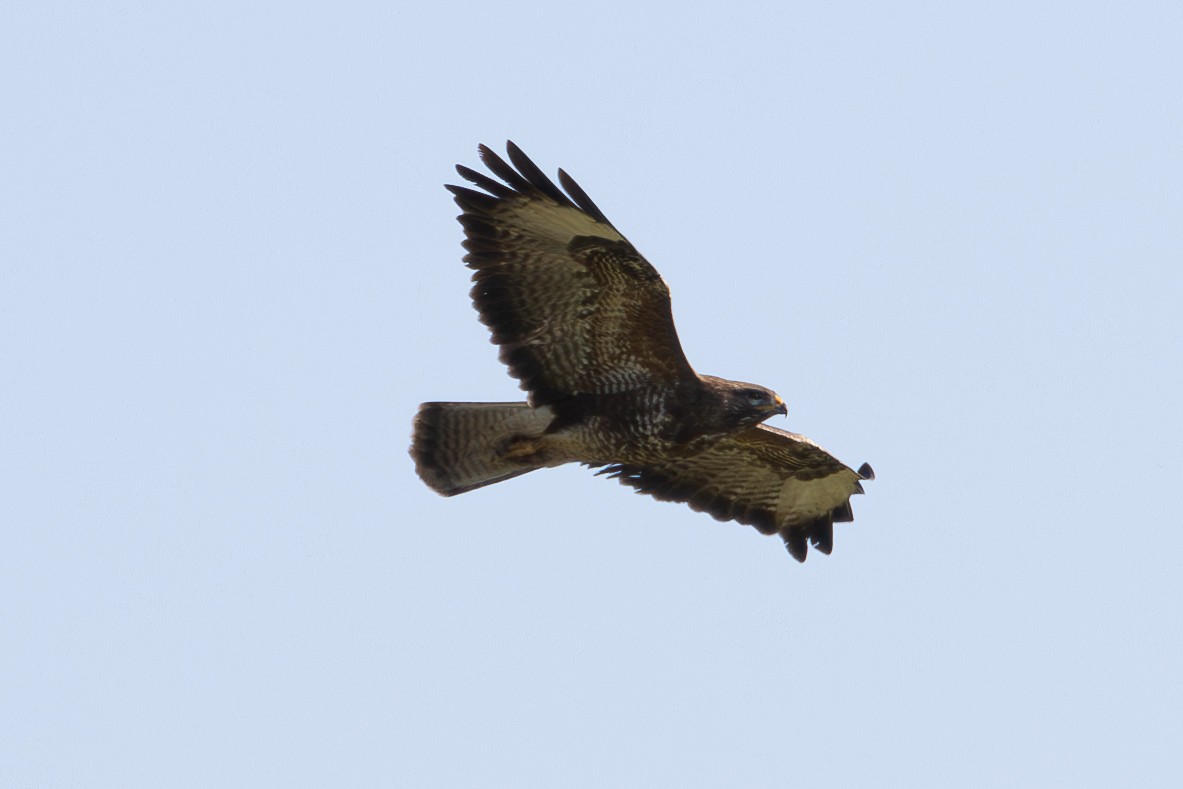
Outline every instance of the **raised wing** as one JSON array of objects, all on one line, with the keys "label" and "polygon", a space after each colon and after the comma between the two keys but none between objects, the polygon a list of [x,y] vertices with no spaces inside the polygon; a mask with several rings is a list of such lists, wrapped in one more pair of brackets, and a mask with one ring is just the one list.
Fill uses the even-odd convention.
[{"label": "raised wing", "polygon": [[458,173],[483,191],[448,185],[463,213],[459,218],[466,231],[466,264],[476,270],[471,298],[500,349],[500,358],[531,395],[532,404],[541,405],[573,394],[621,392],[657,383],[669,384],[695,375],[683,354],[673,323],[668,288],[655,269],[621,235],[573,179],[560,169],[561,190],[511,141],[506,145],[511,165],[486,146],[479,146],[482,160],[499,181],[460,165]]},{"label": "raised wing", "polygon": [[790,554],[799,561],[805,561],[808,544],[828,555],[833,546],[833,523],[854,520],[849,497],[863,491],[860,480],[875,478],[872,469],[865,463],[856,473],[805,437],[762,424],[720,440],[705,451],[644,466],[612,465],[599,471],[659,500],[685,502],[694,510],[707,512],[719,520],[733,520],[754,526],[764,534],[780,534]]}]

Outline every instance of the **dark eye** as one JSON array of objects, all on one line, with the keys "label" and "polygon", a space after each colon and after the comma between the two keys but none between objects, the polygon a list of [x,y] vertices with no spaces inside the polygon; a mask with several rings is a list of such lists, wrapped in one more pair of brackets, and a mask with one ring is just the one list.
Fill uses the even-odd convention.
[{"label": "dark eye", "polygon": [[743,394],[751,403],[755,404],[768,402],[768,396],[764,392],[757,390],[750,390],[745,391]]}]

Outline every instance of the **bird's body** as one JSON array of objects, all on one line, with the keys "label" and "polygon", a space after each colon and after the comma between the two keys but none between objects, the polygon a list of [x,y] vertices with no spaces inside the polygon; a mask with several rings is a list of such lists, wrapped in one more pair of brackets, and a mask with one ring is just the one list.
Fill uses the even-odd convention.
[{"label": "bird's body", "polygon": [[650,264],[626,240],[571,178],[559,170],[562,192],[512,143],[508,144],[511,165],[482,145],[482,159],[501,182],[460,165],[457,172],[485,191],[449,186],[462,210],[467,264],[476,271],[471,297],[510,371],[530,394],[525,403],[424,403],[416,418],[411,452],[422,480],[439,493],[450,496],[544,467],[580,461],[656,498],[685,502],[720,519],[735,519],[783,537],[792,555],[803,561],[807,541],[828,554],[832,543],[832,523],[852,519],[848,496],[862,490],[858,480],[872,477],[868,465],[855,473],[806,438],[760,424],[768,417],[786,412],[783,400],[765,387],[697,374],[686,360],[674,329],[668,287]]}]

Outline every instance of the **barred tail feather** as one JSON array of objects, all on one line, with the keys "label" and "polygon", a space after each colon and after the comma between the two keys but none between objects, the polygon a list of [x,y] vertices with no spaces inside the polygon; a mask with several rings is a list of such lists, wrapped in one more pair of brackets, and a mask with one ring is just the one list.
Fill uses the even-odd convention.
[{"label": "barred tail feather", "polygon": [[553,419],[553,413],[548,407],[534,408],[526,403],[477,403],[429,402],[421,405],[413,424],[413,440],[410,452],[420,478],[440,495],[451,496],[511,478],[542,467],[506,451],[515,441],[535,439],[542,435]]}]

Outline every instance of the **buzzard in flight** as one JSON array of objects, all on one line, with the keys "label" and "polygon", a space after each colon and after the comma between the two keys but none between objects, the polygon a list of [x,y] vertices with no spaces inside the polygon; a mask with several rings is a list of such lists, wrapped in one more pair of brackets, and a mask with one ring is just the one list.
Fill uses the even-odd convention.
[{"label": "buzzard in flight", "polygon": [[571,177],[558,170],[559,188],[511,141],[507,162],[486,146],[479,147],[482,161],[497,179],[460,165],[456,171],[479,189],[448,185],[462,211],[467,265],[474,270],[471,298],[511,374],[529,394],[528,402],[494,403],[431,402],[422,404],[414,421],[411,453],[421,480],[441,495],[454,495],[542,468],[578,461],[659,500],[684,502],[717,518],[752,525],[765,534],[780,534],[793,558],[804,561],[808,544],[827,555],[832,548],[834,522],[852,521],[850,495],[863,492],[860,480],[874,478],[870,465],[851,470],[807,438],[762,424],[769,416],[787,413],[783,399],[763,386],[696,374],[686,359],[674,328],[668,286]]}]

